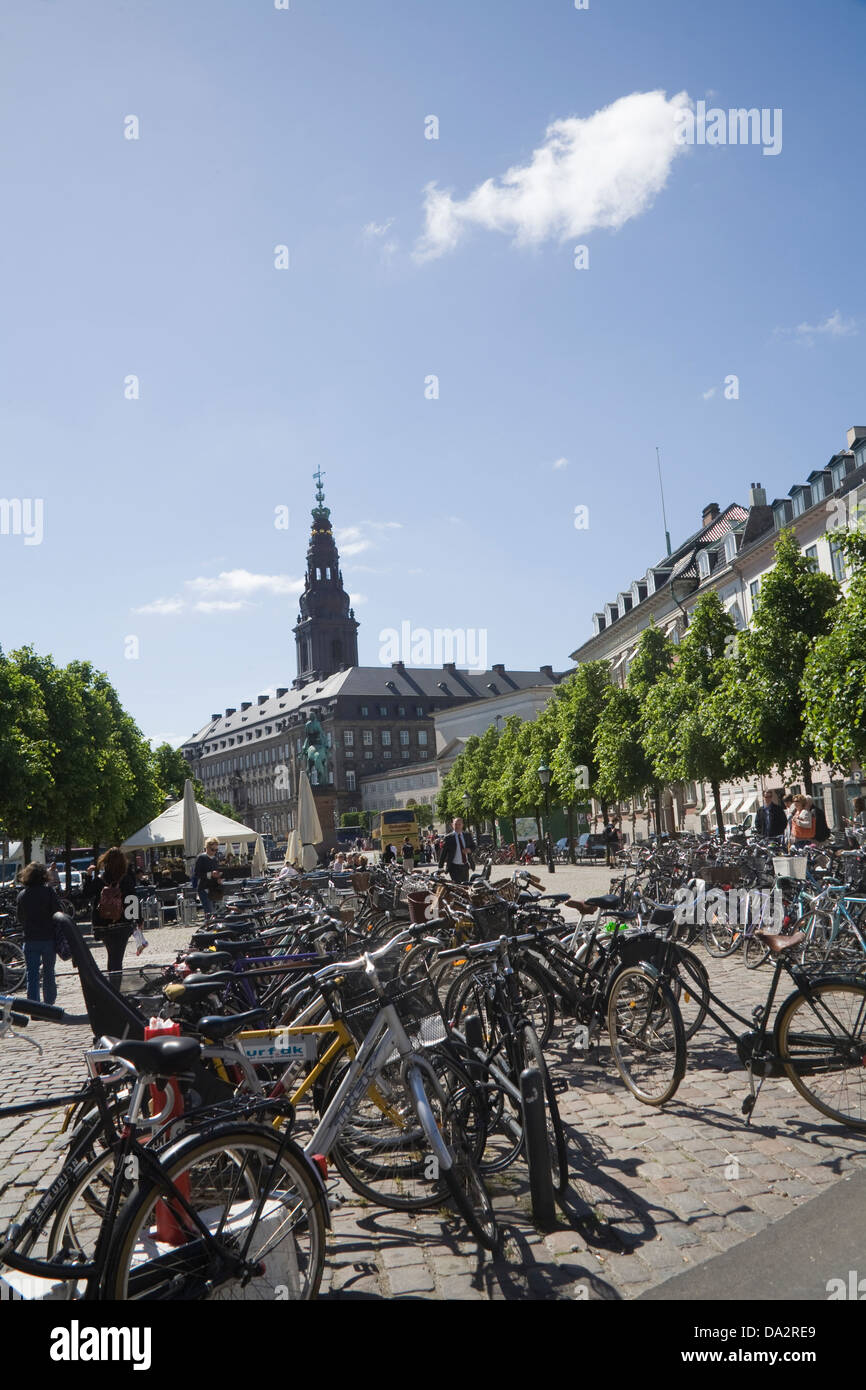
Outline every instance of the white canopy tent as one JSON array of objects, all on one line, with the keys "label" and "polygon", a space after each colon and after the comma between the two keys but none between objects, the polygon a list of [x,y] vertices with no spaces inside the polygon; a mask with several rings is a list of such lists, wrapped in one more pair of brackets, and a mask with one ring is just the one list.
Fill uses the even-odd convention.
[{"label": "white canopy tent", "polygon": [[[125,850],[138,850],[182,846],[184,842],[183,799],[169,807],[153,820],[125,840],[121,847]],[[215,838],[222,843],[229,844],[233,842],[255,843],[258,832],[199,803],[195,803],[204,839]]]}]

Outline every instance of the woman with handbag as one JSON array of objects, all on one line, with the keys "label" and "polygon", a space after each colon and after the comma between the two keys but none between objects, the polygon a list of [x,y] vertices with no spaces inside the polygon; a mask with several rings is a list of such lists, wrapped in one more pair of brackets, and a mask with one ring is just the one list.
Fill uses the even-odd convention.
[{"label": "woman with handbag", "polygon": [[110,976],[121,971],[125,950],[138,918],[138,899],[135,893],[135,874],[128,864],[127,857],[119,847],[111,847],[98,860],[99,874],[97,878],[92,917],[94,936],[107,947],[107,972]]},{"label": "woman with handbag", "polygon": [[60,903],[54,890],[49,883],[45,864],[33,862],[26,866],[21,876],[24,887],[17,897],[17,917],[24,930],[23,946],[27,970],[27,999],[40,1003],[40,971],[45,1003],[54,1005],[57,995],[55,972],[56,950],[54,914],[61,911]]}]

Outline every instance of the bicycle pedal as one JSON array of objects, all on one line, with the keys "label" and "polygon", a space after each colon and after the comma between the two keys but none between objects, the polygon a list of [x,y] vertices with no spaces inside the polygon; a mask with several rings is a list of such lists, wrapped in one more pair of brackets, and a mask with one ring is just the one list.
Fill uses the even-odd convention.
[{"label": "bicycle pedal", "polygon": [[568,1081],[563,1077],[551,1078],[552,1089],[555,1095],[562,1095],[569,1091],[570,1087]]}]

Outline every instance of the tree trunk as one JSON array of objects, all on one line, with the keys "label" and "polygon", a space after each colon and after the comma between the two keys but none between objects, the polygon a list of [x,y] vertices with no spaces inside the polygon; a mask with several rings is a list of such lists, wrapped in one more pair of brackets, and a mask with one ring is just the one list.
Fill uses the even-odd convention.
[{"label": "tree trunk", "polygon": [[540,811],[537,806],[534,813],[537,827],[537,843],[543,842],[543,835],[540,816]]},{"label": "tree trunk", "polygon": [[721,807],[720,786],[718,781],[711,781],[710,785],[712,791],[719,835],[721,840],[725,841],[725,829]]},{"label": "tree trunk", "polygon": [[662,833],[661,804],[661,798],[662,790],[661,786],[657,784],[654,788],[653,794],[654,814],[656,826],[656,834],[659,838]]},{"label": "tree trunk", "polygon": [[516,857],[518,850],[518,839],[516,827],[516,818],[513,812],[510,817],[512,829],[514,850]]},{"label": "tree trunk", "polygon": [[72,870],[71,865],[72,841],[71,831],[67,829],[64,843],[66,866],[66,882],[65,891],[67,897],[71,897],[72,890],[71,879]]},{"label": "tree trunk", "polygon": [[813,786],[811,760],[809,755],[805,754],[803,758],[802,767],[803,785],[805,794],[811,796],[813,792]]},{"label": "tree trunk", "polygon": [[22,836],[22,856],[23,860],[22,867],[26,866],[31,861],[32,847],[32,837],[28,836]]},{"label": "tree trunk", "polygon": [[570,802],[568,806],[567,815],[568,856],[569,862],[573,864],[575,862],[574,843],[574,803]]}]

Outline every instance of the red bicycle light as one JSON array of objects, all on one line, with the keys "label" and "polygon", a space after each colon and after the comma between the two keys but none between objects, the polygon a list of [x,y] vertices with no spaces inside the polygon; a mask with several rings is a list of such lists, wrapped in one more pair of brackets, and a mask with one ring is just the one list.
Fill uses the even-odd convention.
[{"label": "red bicycle light", "polygon": [[314,1164],[319,1170],[324,1182],[328,1181],[328,1161],[326,1156],[321,1154],[314,1154],[311,1157]]}]

